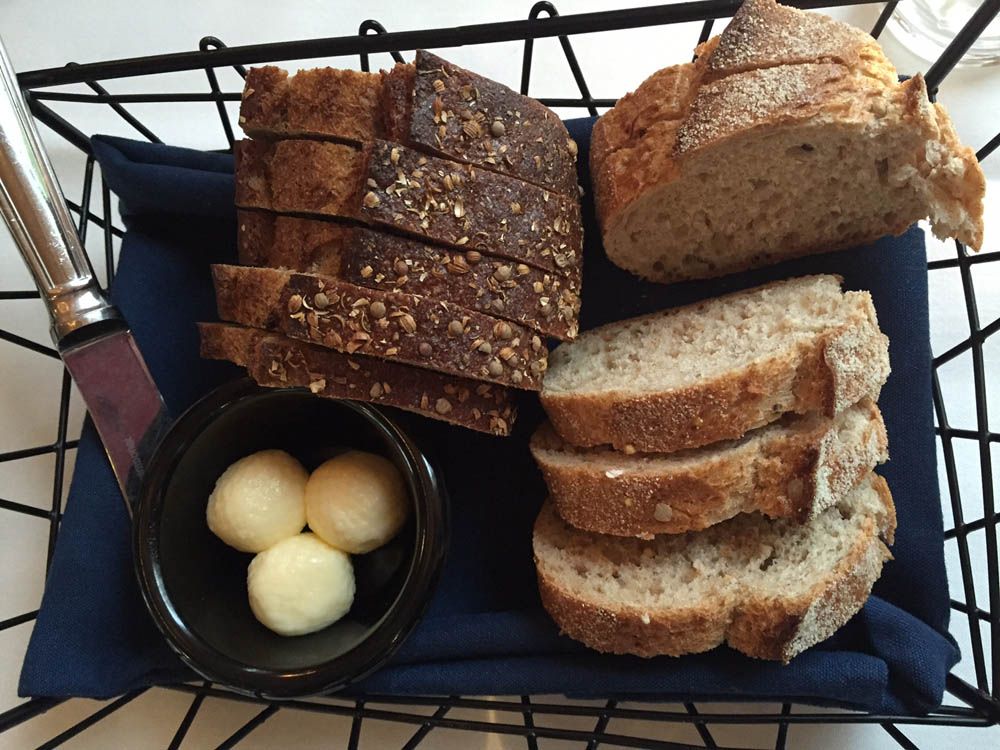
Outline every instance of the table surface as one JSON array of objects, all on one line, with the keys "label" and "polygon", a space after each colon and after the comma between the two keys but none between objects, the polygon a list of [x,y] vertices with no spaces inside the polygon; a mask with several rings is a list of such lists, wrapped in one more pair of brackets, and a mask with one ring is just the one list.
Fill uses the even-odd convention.
[{"label": "table surface", "polygon": [[[196,48],[200,37],[211,34],[232,45],[354,33],[363,19],[376,18],[392,31],[525,18],[532,3],[483,4],[444,0],[431,4],[345,0],[340,2],[243,0],[235,12],[229,3],[185,3],[182,13],[173,4],[146,0],[101,0],[97,2],[8,0],[0,6],[0,28],[15,68],[22,70]],[[701,24],[580,35],[572,41],[593,95],[614,98],[633,89],[655,69],[688,59]],[[0,452],[54,441],[62,370],[60,364],[0,341],[0,425]],[[6,512],[0,532],[0,621],[37,608],[44,580],[48,522]],[[190,704],[190,696],[154,689],[71,740],[66,748],[166,747]],[[1000,68],[955,70],[942,88],[940,99],[950,110],[963,141],[977,149],[995,135],[1000,118]],[[281,711],[241,742],[239,747],[330,747],[347,742],[350,719]],[[166,142],[206,148],[225,146],[221,129],[212,105],[142,104],[130,108]],[[967,337],[969,329],[957,270],[931,273],[932,341],[936,354]],[[52,456],[0,463],[0,496],[44,508],[51,502]],[[207,699],[182,745],[183,749],[216,746],[251,718],[259,707]],[[0,750],[34,747],[102,707],[101,702],[72,700],[0,737]],[[791,726],[788,747],[899,747],[880,727]],[[521,45],[510,43],[445,51],[449,59],[513,86],[519,81]],[[565,96],[576,88],[557,41],[548,39],[535,43],[531,94]],[[968,353],[940,371],[953,426],[976,429],[971,360]],[[0,632],[0,711],[16,705],[16,679],[32,623],[28,623]],[[905,733],[922,747],[975,749],[1000,747],[1000,731],[905,727]],[[37,299],[3,303],[3,328],[40,343],[48,343],[46,315]],[[973,442],[960,440],[957,449],[966,520],[982,517],[978,456]],[[74,104],[56,108],[85,131],[135,135],[108,107]],[[524,739],[436,729],[423,744],[429,747],[482,748],[523,748]],[[67,195],[80,195],[83,158],[62,140],[45,131],[44,136]],[[975,266],[974,281],[984,323],[1000,317],[1000,262]],[[108,83],[112,91],[206,90],[204,74],[190,73]],[[31,281],[5,232],[0,232],[0,290],[31,289]],[[608,732],[639,733],[658,739],[698,743],[692,728],[612,720]],[[360,746],[377,748],[403,745],[414,727],[366,720]],[[1000,337],[994,336],[986,348],[992,431],[1000,430]],[[713,731],[720,745],[773,747],[773,729],[745,726]],[[987,247],[995,250],[998,236],[989,221],[1000,217],[1000,155],[984,162],[989,185],[987,200]],[[929,67],[888,35],[882,44],[901,73],[915,73]],[[981,533],[970,536],[971,555],[978,572],[978,601],[986,602],[984,537]],[[829,13],[868,30],[877,16],[878,6],[833,9]],[[600,10],[615,5],[604,0],[564,0],[556,4],[563,14]],[[946,546],[953,596],[962,597],[956,545]],[[77,434],[84,413],[78,396],[73,394],[69,434]],[[969,653],[968,625],[963,615],[952,629],[965,653]],[[593,720],[556,717],[547,721],[566,728],[589,729]],[[930,257],[952,257],[953,246],[931,241]],[[461,711],[455,717],[489,721],[491,711]],[[235,72],[220,73],[223,89],[239,89]],[[959,675],[973,683],[975,675],[968,659],[956,668]],[[356,66],[356,60],[315,60],[316,65]],[[101,238],[92,233],[87,246],[102,258]],[[388,55],[377,55],[372,65],[389,67]],[[745,712],[777,710],[777,706],[747,706]],[[542,741],[540,747],[565,747],[567,743]],[[945,510],[945,524],[952,522],[951,509]],[[235,123],[236,102],[228,110]]]}]

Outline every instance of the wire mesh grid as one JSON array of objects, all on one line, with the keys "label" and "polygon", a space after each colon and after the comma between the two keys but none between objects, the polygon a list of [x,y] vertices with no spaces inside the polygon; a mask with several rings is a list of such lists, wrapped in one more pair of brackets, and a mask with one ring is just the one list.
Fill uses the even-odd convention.
[{"label": "wire mesh grid", "polygon": [[[717,743],[712,731],[735,725],[773,728],[767,747],[785,748],[790,726],[812,724],[877,724],[903,748],[917,748],[899,725],[925,725],[980,728],[1000,723],[1000,581],[992,446],[1000,443],[1000,433],[989,431],[984,343],[1000,330],[1000,319],[982,322],[973,275],[978,264],[1000,262],[1000,250],[973,255],[956,241],[954,256],[928,262],[929,272],[958,271],[971,334],[934,357],[933,397],[953,525],[945,533],[946,543],[956,544],[963,587],[950,604],[956,614],[951,629],[967,625],[974,682],[948,674],[945,704],[923,717],[884,715],[797,706],[794,700],[748,712],[684,702],[673,709],[625,703],[521,697],[490,699],[449,696],[371,695],[359,698],[325,698],[272,703],[233,693],[204,681],[159,687],[190,697],[190,703],[167,748],[178,749],[207,699],[258,705],[244,724],[218,746],[231,749],[279,712],[305,712],[349,720],[347,747],[358,748],[364,720],[394,723],[405,729],[402,748],[417,747],[435,730],[458,730],[521,737],[529,750],[537,749],[539,740],[569,740],[590,750],[602,746],[641,748],[734,747]],[[717,20],[732,16],[739,0],[704,0],[673,5],[560,16],[551,2],[536,2],[527,20],[441,29],[390,33],[376,20],[365,21],[354,36],[228,48],[217,37],[203,37],[197,51],[40,70],[19,74],[19,82],[35,118],[85,154],[83,187],[78,203],[66,197],[84,243],[91,226],[103,236],[103,258],[91,257],[94,267],[102,266],[108,286],[113,281],[115,252],[123,231],[114,224],[112,195],[96,167],[87,135],[53,108],[59,101],[106,105],[142,137],[159,143],[155,132],[126,108],[129,104],[194,102],[216,107],[226,143],[231,149],[235,135],[224,103],[241,99],[241,91],[222,91],[216,70],[230,67],[244,77],[246,64],[358,54],[361,70],[370,70],[369,55],[383,52],[402,62],[400,50],[517,41],[523,42],[520,92],[529,93],[534,39],[556,37],[578,88],[578,95],[540,100],[552,107],[578,108],[596,114],[615,100],[592,98],[570,39],[573,34],[702,21],[698,42],[707,41]],[[15,513],[48,521],[47,573],[60,526],[67,456],[79,443],[68,434],[72,382],[64,369],[61,382],[55,442],[0,453],[0,465],[46,455],[54,456],[51,502],[46,508],[0,497],[0,522]],[[938,369],[966,353],[971,353],[976,427],[952,425]],[[111,79],[203,69],[210,91],[130,94],[112,94],[99,82]],[[925,75],[931,96],[1000,9],[1000,0],[986,0]],[[977,447],[981,472],[982,516],[966,520],[955,450],[964,440]],[[39,747],[60,747],[90,727],[132,703],[147,691],[138,689],[106,704]],[[34,698],[0,711],[0,735],[64,702],[62,698]],[[59,359],[55,349],[0,328],[0,340],[42,356]],[[657,726],[689,724],[699,744],[667,741],[655,737]],[[864,0],[808,0],[788,3],[803,8],[864,4]],[[36,609],[1,621],[0,632],[35,620]],[[877,38],[898,3],[894,0],[884,6],[871,32]],[[39,298],[37,291],[0,291],[0,302]],[[985,540],[985,560],[975,557],[970,535],[982,533]],[[1000,144],[1000,132],[976,153],[984,161]],[[609,732],[609,722],[629,727],[645,724],[647,732]],[[50,90],[60,84],[82,84],[91,91],[83,93]],[[981,593],[984,568],[986,602]]]}]

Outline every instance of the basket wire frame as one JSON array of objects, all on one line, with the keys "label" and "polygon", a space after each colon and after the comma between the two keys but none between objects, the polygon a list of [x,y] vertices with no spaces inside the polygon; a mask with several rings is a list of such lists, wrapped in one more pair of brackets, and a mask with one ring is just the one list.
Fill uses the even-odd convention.
[{"label": "basket wire frame", "polygon": [[[991,445],[1000,444],[1000,433],[989,431],[983,343],[1000,331],[1000,318],[982,324],[971,271],[978,264],[1000,261],[1000,250],[972,256],[956,241],[954,257],[928,262],[929,271],[958,268],[971,335],[933,358],[933,400],[954,524],[944,535],[956,543],[962,578],[962,599],[952,599],[951,607],[968,621],[975,685],[949,673],[945,692],[955,699],[924,716],[886,715],[843,710],[821,711],[786,700],[778,713],[705,712],[689,701],[679,710],[622,707],[613,699],[601,705],[541,702],[529,696],[492,700],[455,696],[398,696],[390,695],[269,702],[229,691],[206,682],[169,685],[164,688],[192,696],[190,704],[167,748],[178,749],[207,697],[261,705],[261,710],[218,746],[233,748],[280,711],[301,711],[352,718],[347,748],[358,748],[364,719],[382,720],[414,727],[403,748],[417,747],[437,728],[520,736],[529,750],[537,749],[539,738],[575,741],[589,750],[604,746],[669,749],[699,747],[718,748],[710,728],[725,725],[774,725],[774,748],[784,749],[791,724],[877,724],[903,748],[917,748],[898,725],[988,727],[1000,723],[1000,577]],[[127,104],[195,102],[214,103],[229,150],[235,137],[224,102],[241,100],[241,92],[222,91],[215,71],[230,67],[245,78],[245,64],[340,55],[358,55],[361,69],[368,72],[372,53],[390,53],[394,60],[403,61],[399,50],[511,41],[524,42],[520,91],[528,94],[534,39],[557,37],[580,95],[540,100],[549,106],[585,109],[593,116],[616,101],[592,97],[570,41],[570,35],[702,20],[698,44],[710,38],[715,20],[732,16],[740,0],[703,0],[672,5],[560,16],[551,1],[536,2],[526,20],[389,34],[379,21],[365,20],[356,36],[230,47],[214,36],[203,37],[197,51],[38,70],[19,74],[19,82],[35,118],[86,154],[82,194],[78,203],[67,199],[84,242],[90,225],[103,234],[103,266],[109,286],[114,278],[114,248],[124,231],[114,224],[110,191],[101,176],[99,206],[95,204],[95,163],[87,136],[48,104],[62,102],[105,104],[142,137],[159,143],[156,134],[126,108]],[[60,389],[57,437],[53,443],[0,453],[0,464],[53,453],[52,502],[45,509],[0,497],[0,519],[10,512],[49,520],[46,572],[54,549],[61,519],[66,456],[79,442],[68,435],[71,381],[64,368]],[[937,369],[966,352],[971,352],[976,403],[975,429],[951,426]],[[208,82],[208,92],[112,94],[100,83],[109,79],[203,69]],[[1000,0],[986,0],[925,75],[931,96],[1000,9]],[[983,501],[983,517],[965,521],[955,454],[956,441],[972,441],[978,445]],[[690,724],[703,744],[693,745],[607,731],[613,719]],[[138,689],[113,700],[42,745],[56,749],[146,692]],[[33,698],[0,712],[0,735],[64,702],[61,698]],[[982,531],[986,539],[987,603],[976,597],[975,567],[968,536]],[[0,341],[47,357],[58,358],[56,350],[0,328]],[[569,729],[538,725],[542,717],[590,717],[592,730]],[[805,8],[863,4],[865,0],[801,0],[789,4]],[[0,621],[0,632],[35,620],[36,610]],[[455,709],[491,711],[489,722],[448,716]],[[0,291],[0,302],[39,298],[38,291]],[[886,3],[871,32],[877,38],[899,0]],[[67,83],[85,84],[93,93],[50,91],[48,87]],[[976,153],[981,162],[1000,146],[1000,132]],[[991,658],[987,660],[981,623],[987,623]]]}]

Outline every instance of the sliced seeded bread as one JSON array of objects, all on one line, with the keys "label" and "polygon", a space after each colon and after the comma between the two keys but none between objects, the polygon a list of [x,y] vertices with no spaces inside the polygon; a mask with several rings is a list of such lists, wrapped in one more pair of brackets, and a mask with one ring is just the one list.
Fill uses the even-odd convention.
[{"label": "sliced seeded bread", "polygon": [[889,489],[882,478],[872,473],[846,497],[802,524],[786,519],[770,520],[760,514],[743,514],[701,531],[658,536],[650,542],[577,530],[561,519],[550,501],[536,520],[533,546],[542,604],[565,634],[597,650],[648,657],[702,652],[724,643],[752,657],[786,662],[806,648],[827,638],[861,608],[887,559],[895,525],[895,513]]},{"label": "sliced seeded bread", "polygon": [[343,144],[301,139],[272,142],[240,140],[235,147],[236,206],[286,213],[358,220],[366,224],[467,250],[472,249],[578,278],[582,253],[582,230],[578,197],[569,197],[508,176],[432,156],[381,139],[361,149]]},{"label": "sliced seeded bread", "polygon": [[268,139],[302,137],[334,140],[358,145],[382,138],[507,175],[574,197],[577,191],[575,161],[577,149],[559,118],[544,105],[507,87],[462,68],[424,50],[417,50],[413,64],[398,63],[392,71],[375,74],[329,68],[299,71],[294,77],[276,67],[251,68],[247,74],[240,113],[240,124],[249,136]]},{"label": "sliced seeded bread", "polygon": [[227,360],[248,368],[249,375],[259,384],[266,387],[308,387],[319,396],[355,400],[396,407],[438,420],[499,436],[509,435],[516,418],[513,394],[502,386],[482,383],[376,358],[352,356],[256,329],[220,323],[200,323],[201,354],[204,358]]},{"label": "sliced seeded bread", "polygon": [[716,276],[801,255],[863,244],[888,234],[900,234],[917,219],[929,217],[936,236],[954,236],[978,250],[982,240],[985,180],[972,150],[960,144],[946,110],[930,101],[921,75],[898,84],[895,71],[871,36],[822,15],[788,8],[769,0],[746,0],[716,43],[703,49],[696,63],[657,73],[633,95],[625,98],[621,117],[610,113],[596,123],[591,157],[595,202],[606,252],[615,263],[647,279],[664,282]]},{"label": "sliced seeded bread", "polygon": [[225,321],[281,333],[286,336],[351,354],[371,355],[456,375],[534,390],[539,389],[547,363],[547,351],[539,336],[515,324],[436,299],[363,288],[329,276],[295,273],[266,268],[217,265],[212,267],[219,318]]},{"label": "sliced seeded bread", "polygon": [[831,418],[814,413],[802,416],[792,415],[748,433],[741,439],[673,453],[628,455],[608,448],[576,448],[563,441],[547,423],[532,436],[531,451],[543,473],[552,500],[560,516],[576,528],[601,533],[650,539],[656,534],[700,530],[741,513],[759,511],[770,517],[786,517],[803,522],[839,501],[878,464],[888,459],[886,430],[877,406],[866,399]]},{"label": "sliced seeded bread", "polygon": [[866,397],[875,401],[889,373],[888,340],[880,331],[870,295],[866,292],[841,292],[839,277],[825,275],[791,279],[586,331],[575,342],[561,344],[551,354],[541,393],[542,403],[556,431],[565,441],[578,446],[610,445],[627,452],[670,452],[740,437],[746,432],[779,419],[786,412],[804,413],[815,411],[830,417]]},{"label": "sliced seeded bread", "polygon": [[580,304],[579,289],[572,278],[476,251],[441,246],[342,223],[278,215],[269,212],[240,210],[238,214],[240,263],[324,274],[358,285],[391,292],[403,292],[441,299],[530,327],[543,334],[565,340],[576,338]]}]

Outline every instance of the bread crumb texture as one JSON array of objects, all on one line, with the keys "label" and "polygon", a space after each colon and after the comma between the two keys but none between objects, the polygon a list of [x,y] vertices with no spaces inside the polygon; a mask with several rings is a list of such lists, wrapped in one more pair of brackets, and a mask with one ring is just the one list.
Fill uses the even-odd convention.
[{"label": "bread crumb texture", "polygon": [[562,521],[551,502],[545,505],[534,526],[534,552],[543,604],[565,634],[600,651],[644,656],[677,655],[708,650],[725,642],[752,657],[787,661],[809,646],[827,638],[862,606],[889,555],[895,525],[895,511],[884,479],[871,473],[854,491],[803,525],[786,519],[770,520],[759,514],[745,514],[697,532],[658,536],[649,541],[582,532]]},{"label": "bread crumb texture", "polygon": [[982,242],[985,180],[972,150],[959,142],[946,111],[930,101],[920,75],[902,83],[875,40],[863,32],[823,16],[778,5],[772,0],[747,0],[719,39],[702,47],[698,61],[659,71],[596,123],[591,161],[596,205],[606,252],[615,263],[647,279],[664,282],[717,276],[806,254],[863,244],[888,234],[899,235],[918,219],[928,218],[937,237],[956,237],[977,250]]}]

